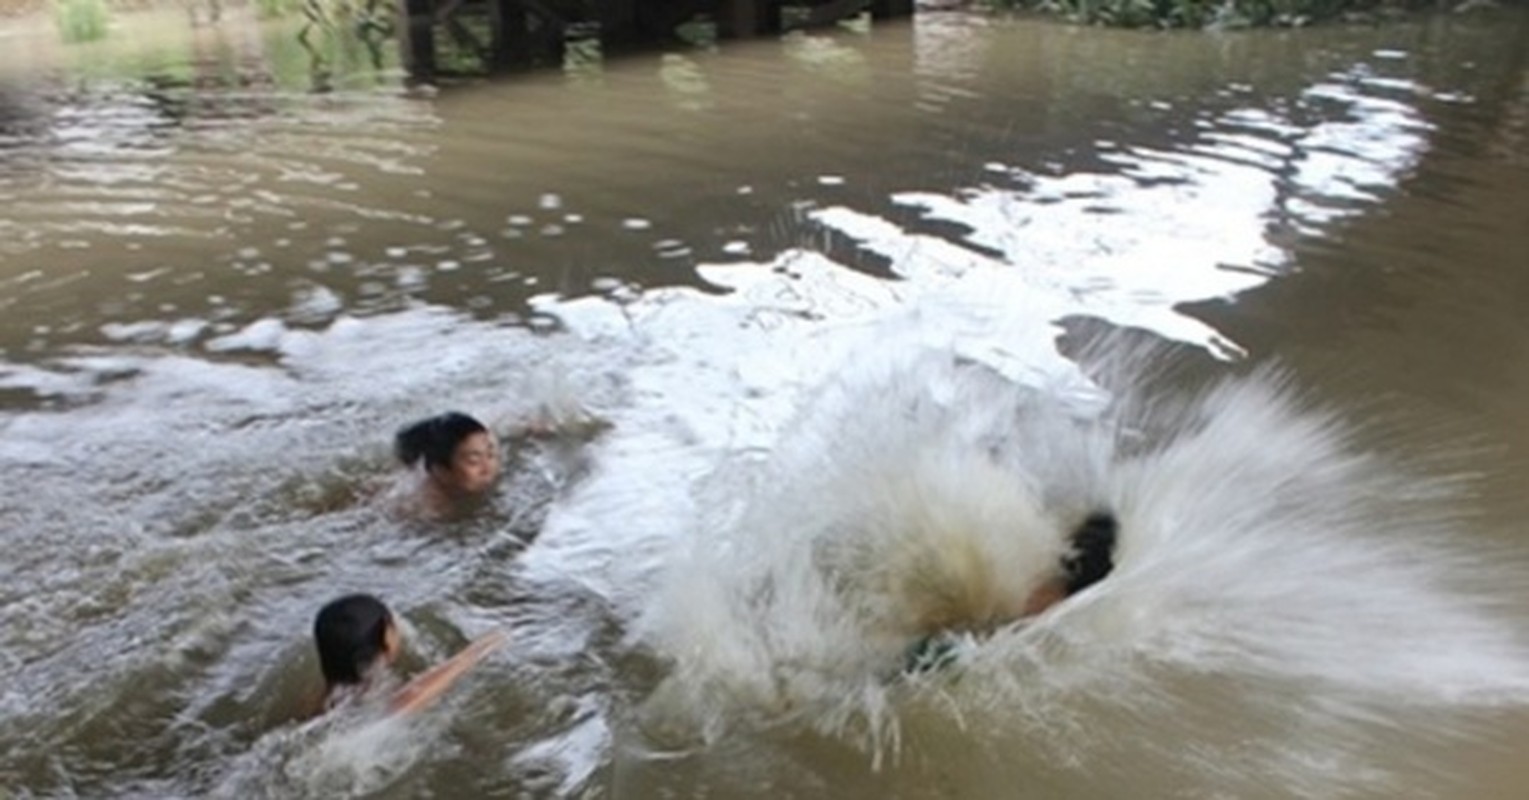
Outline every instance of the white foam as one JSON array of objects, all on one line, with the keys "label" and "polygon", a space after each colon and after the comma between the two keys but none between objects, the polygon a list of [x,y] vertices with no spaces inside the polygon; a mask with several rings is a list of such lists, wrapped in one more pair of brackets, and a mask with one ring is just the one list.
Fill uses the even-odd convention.
[{"label": "white foam", "polygon": [[[1270,778],[1320,794],[1364,778],[1374,790],[1397,777],[1358,752],[1397,726],[1428,719],[1435,736],[1464,731],[1470,710],[1529,701],[1529,654],[1487,594],[1494,569],[1457,539],[1436,484],[1402,476],[1374,456],[1355,450],[1332,414],[1302,410],[1275,375],[1226,380],[1208,392],[1177,400],[1139,397],[1131,374],[1109,376],[1122,391],[1102,414],[1053,386],[1039,390],[1005,380],[989,369],[936,353],[896,363],[847,366],[809,399],[772,453],[728,459],[702,484],[696,518],[640,631],[675,667],[647,708],[661,730],[678,725],[705,739],[786,720],[861,744],[876,755],[894,753],[908,726],[958,727],[965,739],[1095,764],[1120,750],[1149,756],[1160,741],[1199,755],[1180,766],[1205,769],[1196,784],[1243,792]],[[1068,532],[1093,508],[1113,509],[1122,528],[1113,574],[1034,622],[964,642],[955,675],[898,677],[904,650],[923,633],[918,621],[955,604],[976,616],[1028,593],[1057,562]],[[1240,688],[1209,705],[1200,692],[1222,683]]]}]

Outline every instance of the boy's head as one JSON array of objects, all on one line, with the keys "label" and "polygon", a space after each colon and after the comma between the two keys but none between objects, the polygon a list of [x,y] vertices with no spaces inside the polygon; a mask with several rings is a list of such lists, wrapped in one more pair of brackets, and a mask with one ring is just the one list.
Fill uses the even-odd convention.
[{"label": "boy's head", "polygon": [[381,658],[390,663],[399,651],[399,633],[390,611],[379,599],[365,594],[353,594],[331,601],[319,611],[314,624],[314,635],[325,680],[329,686],[361,683],[367,671]]},{"label": "boy's head", "polygon": [[476,495],[488,490],[498,477],[500,469],[498,447],[492,435],[482,423],[470,416],[457,412],[448,412],[412,424],[399,431],[395,439],[396,454],[404,464],[411,465],[422,461],[430,475],[448,491],[465,495]]}]

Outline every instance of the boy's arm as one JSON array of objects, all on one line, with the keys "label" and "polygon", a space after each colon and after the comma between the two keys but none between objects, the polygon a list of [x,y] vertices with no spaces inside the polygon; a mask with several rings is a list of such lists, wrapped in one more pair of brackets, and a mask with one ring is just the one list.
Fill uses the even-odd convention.
[{"label": "boy's arm", "polygon": [[494,630],[480,637],[454,656],[413,679],[394,694],[389,709],[391,713],[409,713],[419,710],[434,701],[459,678],[504,642],[506,638],[502,631]]},{"label": "boy's arm", "polygon": [[1058,577],[1053,577],[1048,579],[1030,593],[1026,599],[1023,607],[1018,615],[1021,619],[1031,617],[1042,613],[1068,596],[1067,586],[1063,579]]}]

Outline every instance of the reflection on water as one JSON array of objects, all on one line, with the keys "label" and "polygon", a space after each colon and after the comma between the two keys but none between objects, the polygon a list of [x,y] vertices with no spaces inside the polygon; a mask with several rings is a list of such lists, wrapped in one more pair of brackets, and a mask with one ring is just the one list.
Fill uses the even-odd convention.
[{"label": "reflection on water", "polygon": [[[1525,80],[1521,12],[1396,25],[1222,37],[1157,37],[933,13],[908,24],[583,64],[575,70],[419,92],[364,61],[333,67],[336,91],[312,94],[310,62],[279,57],[281,37],[232,26],[184,56],[98,53],[115,69],[9,67],[0,100],[0,404],[0,525],[26,541],[0,561],[1,775],[38,794],[138,796],[369,793],[391,796],[1041,796],[1232,794],[1239,796],[1511,796],[1523,777],[1478,744],[1524,733],[1521,612],[1511,608],[1523,543],[1475,523],[1451,476],[1512,466],[1512,460],[1444,463],[1421,432],[1370,441],[1253,378],[1201,401],[1184,386],[1270,357],[1330,353],[1340,377],[1313,389],[1340,410],[1374,393],[1344,367],[1387,363],[1382,379],[1407,387],[1430,334],[1399,330],[1386,315],[1515,287],[1501,259],[1525,244],[1503,209],[1522,207]],[[975,646],[971,677],[955,689],[884,690],[869,662],[900,648],[812,605],[820,550],[908,531],[922,512],[999,541],[1021,575],[1056,544],[992,538],[1000,519],[1052,514],[1060,497],[1117,504],[1128,526],[1118,580],[1039,625]],[[312,611],[336,592],[366,589],[402,612],[423,665],[491,625],[508,625],[514,642],[428,720],[361,733],[291,719],[314,671],[305,636]],[[454,406],[508,426],[547,404],[578,403],[614,424],[599,437],[525,446],[491,514],[442,529],[401,523],[366,499],[389,478],[388,436],[400,422]],[[1086,370],[1058,334],[1104,327],[1173,343],[1159,369]],[[686,689],[735,711],[698,737],[653,723]],[[760,569],[804,590],[785,625],[736,594]],[[1523,393],[1495,389],[1494,399],[1449,408],[1491,436]],[[1059,402],[1102,427],[1042,423],[1009,413]],[[1476,209],[1457,235],[1417,236],[1456,208]],[[914,553],[946,554],[937,524],[904,540]],[[1513,304],[1494,297],[1479,325],[1517,325]],[[1484,388],[1501,378],[1440,360],[1430,363]],[[872,734],[880,765],[850,746]]]}]

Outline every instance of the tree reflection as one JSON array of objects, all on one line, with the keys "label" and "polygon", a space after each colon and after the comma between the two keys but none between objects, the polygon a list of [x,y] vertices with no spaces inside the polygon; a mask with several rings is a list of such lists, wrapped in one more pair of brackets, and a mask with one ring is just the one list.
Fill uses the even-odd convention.
[{"label": "tree reflection", "polygon": [[364,59],[373,71],[382,71],[385,61],[384,43],[395,35],[395,27],[391,8],[381,0],[364,0],[358,4],[346,0],[303,0],[302,11],[306,21],[296,34],[296,40],[309,57],[309,75],[312,91],[325,92],[333,90],[334,64],[337,55],[343,62],[356,63]]}]

